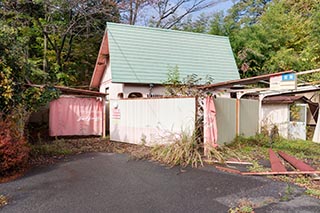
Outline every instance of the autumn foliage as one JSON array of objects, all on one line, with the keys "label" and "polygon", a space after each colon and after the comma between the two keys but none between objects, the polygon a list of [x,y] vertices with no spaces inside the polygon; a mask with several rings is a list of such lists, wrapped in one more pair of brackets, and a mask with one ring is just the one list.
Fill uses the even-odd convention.
[{"label": "autumn foliage", "polygon": [[0,177],[9,176],[14,174],[24,168],[27,164],[29,153],[29,149],[26,141],[24,137],[19,134],[16,130],[14,122],[10,121],[6,120],[0,120]]}]

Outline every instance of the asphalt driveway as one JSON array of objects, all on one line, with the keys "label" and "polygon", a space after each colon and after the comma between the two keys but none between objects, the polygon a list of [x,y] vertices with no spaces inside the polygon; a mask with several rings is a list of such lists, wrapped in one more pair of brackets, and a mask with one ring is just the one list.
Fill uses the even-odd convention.
[{"label": "asphalt driveway", "polygon": [[12,212],[16,213],[29,212],[75,212],[79,213],[84,212],[227,212],[241,200],[247,199],[256,204],[255,212],[320,212],[320,201],[305,195],[302,189],[281,182],[277,182],[261,177],[248,177],[220,172],[209,166],[199,169],[188,168],[182,171],[179,167],[170,169],[153,162],[130,160],[128,156],[123,154],[92,153],[72,157],[66,161],[49,166],[36,168],[27,173],[24,177],[10,183],[0,184],[0,192],[9,198],[9,204],[0,210],[6,213]]}]

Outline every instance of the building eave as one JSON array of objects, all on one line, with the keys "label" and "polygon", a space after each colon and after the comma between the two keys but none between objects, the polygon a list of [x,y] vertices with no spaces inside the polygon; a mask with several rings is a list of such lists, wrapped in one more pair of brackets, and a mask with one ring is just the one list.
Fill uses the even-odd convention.
[{"label": "building eave", "polygon": [[107,65],[107,60],[109,53],[108,36],[107,32],[105,32],[100,48],[96,63],[93,74],[91,80],[90,84],[90,88],[98,88],[100,84],[102,78]]}]

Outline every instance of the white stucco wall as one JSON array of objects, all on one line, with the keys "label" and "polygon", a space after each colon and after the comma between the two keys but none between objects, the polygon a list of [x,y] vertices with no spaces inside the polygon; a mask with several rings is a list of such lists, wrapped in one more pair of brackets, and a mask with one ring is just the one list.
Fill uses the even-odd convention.
[{"label": "white stucco wall", "polygon": [[103,75],[102,79],[100,83],[99,92],[105,93],[106,92],[106,88],[108,87],[111,82],[111,75],[110,64],[108,61],[107,66],[103,74]]},{"label": "white stucco wall", "polygon": [[[124,92],[124,97],[126,98],[128,97],[130,93],[138,92],[142,94],[144,98],[148,97],[148,95],[150,92],[150,86],[148,85],[139,85],[125,84],[124,87],[123,94]],[[164,95],[165,93],[165,87],[160,85],[161,86],[153,86],[151,93],[154,95]]]},{"label": "white stucco wall", "polygon": [[[123,93],[123,98],[128,98],[131,92],[132,93],[141,93],[145,99],[146,98],[147,98],[150,92],[150,86],[148,85],[137,85],[118,83],[112,83],[111,77],[110,73],[110,69],[107,68],[100,85],[99,91],[104,93],[108,93],[109,95],[109,99],[119,99],[118,95],[119,93]],[[151,91],[153,95],[164,95],[165,93],[165,88],[162,86],[154,86]]]},{"label": "white stucco wall", "polygon": [[[103,93],[107,93],[109,94],[108,97],[110,99],[116,99],[118,98],[118,94],[123,92],[123,89],[124,85],[120,83],[112,83],[112,79],[110,63],[108,61],[106,69],[104,72],[100,85],[99,91]],[[108,87],[108,91],[107,89]]]},{"label": "white stucco wall", "polygon": [[[145,99],[149,94],[150,93],[150,85],[127,84],[119,83],[114,83],[112,82],[112,78],[110,62],[108,62],[107,65],[106,69],[103,75],[102,79],[100,83],[99,91],[103,93],[107,93],[109,94],[108,98],[111,99],[119,99],[118,95],[119,93],[123,93],[123,98],[128,98],[131,92],[132,93],[141,93]],[[163,95],[165,94],[165,90],[164,86],[158,85],[154,85],[151,91],[152,95]]]},{"label": "white stucco wall", "polygon": [[263,117],[262,122],[262,126],[266,126],[270,129],[274,126],[272,125],[277,125],[277,126],[279,130],[279,134],[283,137],[287,138],[288,136],[288,126],[290,118],[288,117],[290,116],[289,109],[289,105],[285,104],[263,104],[262,107],[262,115]]},{"label": "white stucco wall", "polygon": [[[108,62],[100,83],[99,91],[103,93],[107,93],[109,94],[108,99],[119,99],[118,95],[119,93],[123,93],[123,98],[128,98],[131,92],[132,93],[141,93],[144,98],[147,98],[150,93],[150,85],[144,84],[138,85],[140,84],[136,84],[116,83],[112,82],[112,73],[110,64],[110,60]],[[165,87],[161,85],[153,85],[152,88],[151,92],[154,96],[158,96],[165,95]]]},{"label": "white stucco wall", "polygon": [[[109,95],[109,99],[119,99],[118,95],[119,93],[123,93],[123,98],[128,98],[128,96],[132,93],[141,93],[145,99],[146,98],[147,98],[150,92],[150,90],[148,86],[144,85],[134,85],[118,83],[113,83],[110,81],[103,83],[100,86],[100,92],[108,93]],[[152,89],[152,94],[155,95],[164,95],[165,93],[165,88],[162,86],[157,86]],[[105,89],[110,88],[107,90]]]}]

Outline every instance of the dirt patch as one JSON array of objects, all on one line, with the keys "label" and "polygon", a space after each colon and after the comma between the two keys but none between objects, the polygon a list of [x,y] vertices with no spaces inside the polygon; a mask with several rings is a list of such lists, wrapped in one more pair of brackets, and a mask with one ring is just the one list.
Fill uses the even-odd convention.
[{"label": "dirt patch", "polygon": [[30,165],[34,166],[53,163],[59,160],[71,155],[75,155],[83,153],[96,152],[121,153],[129,153],[135,158],[145,158],[144,154],[146,154],[149,152],[144,152],[142,151],[148,149],[148,147],[137,145],[117,142],[113,142],[108,139],[98,138],[80,138],[76,139],[61,139],[53,141],[46,143],[41,143],[32,145],[31,153],[29,163]]}]

